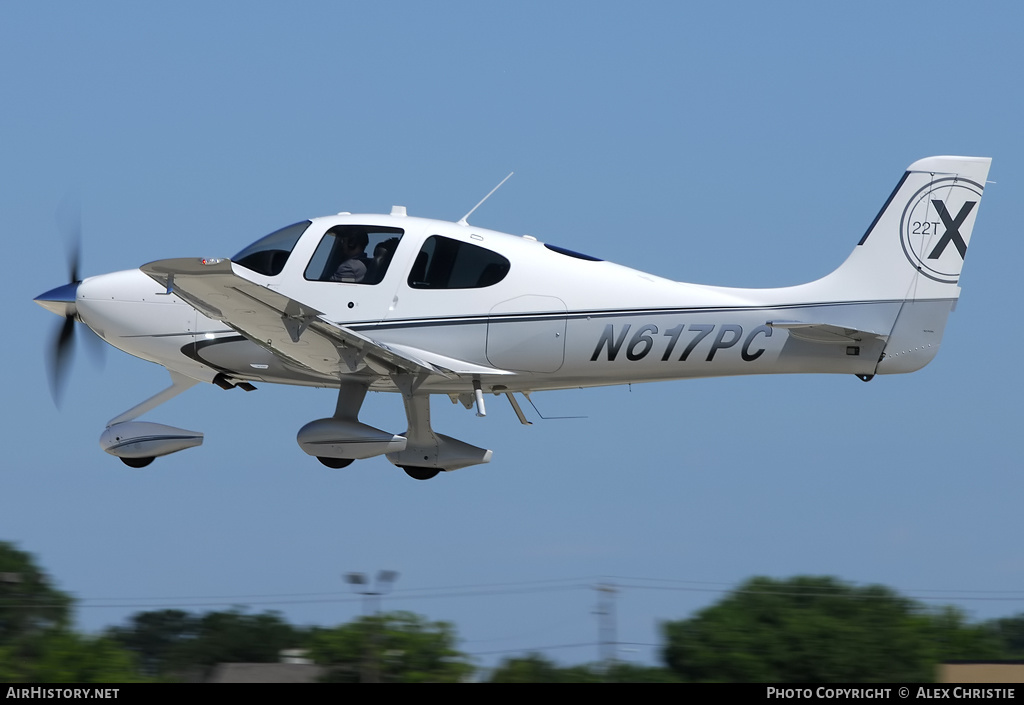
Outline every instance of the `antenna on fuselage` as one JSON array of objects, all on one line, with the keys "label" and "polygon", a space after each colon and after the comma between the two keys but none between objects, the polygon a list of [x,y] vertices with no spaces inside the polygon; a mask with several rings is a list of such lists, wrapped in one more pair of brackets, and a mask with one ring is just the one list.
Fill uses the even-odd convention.
[{"label": "antenna on fuselage", "polygon": [[497,185],[478,203],[464,216],[460,220],[456,222],[461,225],[468,225],[468,217],[478,208],[515,173],[511,172]]}]

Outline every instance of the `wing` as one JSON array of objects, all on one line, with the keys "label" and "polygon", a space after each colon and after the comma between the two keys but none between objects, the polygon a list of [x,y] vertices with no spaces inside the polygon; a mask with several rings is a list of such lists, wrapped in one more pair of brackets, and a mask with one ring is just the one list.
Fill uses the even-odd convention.
[{"label": "wing", "polygon": [[450,379],[473,375],[505,375],[514,373],[452,358],[435,353],[406,346],[388,345],[329,320],[322,312],[235,273],[231,260],[206,260],[186,258],[162,260],[147,264],[140,268],[145,273],[209,318],[219,320],[291,365],[334,378],[353,373],[376,376],[411,375],[421,380],[428,375]]}]

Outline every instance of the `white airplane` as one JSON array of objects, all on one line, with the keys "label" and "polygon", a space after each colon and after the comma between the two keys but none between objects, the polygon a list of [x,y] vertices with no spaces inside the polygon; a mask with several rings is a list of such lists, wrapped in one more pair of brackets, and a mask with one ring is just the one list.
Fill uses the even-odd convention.
[{"label": "white airplane", "polygon": [[[172,386],[108,422],[100,447],[132,467],[144,467],[155,458],[202,444],[202,433],[135,419],[199,382],[252,391],[257,382],[339,388],[335,414],[303,425],[296,438],[301,449],[334,469],[380,454],[418,480],[491,460],[492,452],[435,432],[430,423],[430,395],[442,394],[485,416],[485,394],[505,395],[522,424],[528,423],[515,393],[714,376],[780,373],[849,373],[869,382],[876,374],[913,372],[936,355],[948,316],[960,293],[958,282],[990,165],[990,158],[938,156],[912,163],[847,260],[833,273],[810,283],[785,288],[741,289],[678,283],[536,240],[471,226],[465,217],[456,223],[412,217],[396,205],[389,215],[341,214],[302,221],[269,234],[229,259],[168,259],[71,283],[38,296],[34,301],[65,318],[55,350],[57,376],[64,364],[75,321],[83,322],[110,345],[169,370]],[[402,395],[409,428],[398,435],[358,421],[367,391],[395,392]]]}]

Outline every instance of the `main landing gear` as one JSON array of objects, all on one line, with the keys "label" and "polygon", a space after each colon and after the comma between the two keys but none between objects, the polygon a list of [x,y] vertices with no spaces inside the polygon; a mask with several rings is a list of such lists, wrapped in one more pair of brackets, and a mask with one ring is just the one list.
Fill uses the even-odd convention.
[{"label": "main landing gear", "polygon": [[[341,382],[334,416],[309,422],[298,431],[297,441],[302,450],[333,470],[345,468],[356,460],[382,455],[412,478],[419,480],[431,479],[439,474],[490,461],[493,452],[435,432],[431,427],[429,394],[416,392],[418,384],[407,376],[397,375],[393,378],[401,391],[409,429],[398,435],[359,422],[358,415],[369,387],[369,382],[345,381]],[[101,447],[131,468],[145,468],[158,457],[203,444],[203,433],[161,424],[136,421],[138,417],[197,384],[199,380],[171,371],[171,386],[110,421],[100,439]],[[478,382],[474,393],[479,415],[484,416],[482,390]],[[231,382],[225,378],[219,386],[250,390],[252,385]],[[468,409],[474,398],[465,394]]]},{"label": "main landing gear", "polygon": [[451,471],[477,464],[489,462],[492,452],[435,432],[430,425],[429,395],[413,393],[412,385],[401,386],[409,430],[398,436],[360,422],[358,416],[369,385],[357,382],[342,382],[334,416],[316,420],[307,424],[298,432],[297,441],[304,452],[315,457],[327,467],[338,468],[347,467],[353,460],[385,455],[390,462],[404,470],[410,477],[420,480],[431,479],[442,471]]}]

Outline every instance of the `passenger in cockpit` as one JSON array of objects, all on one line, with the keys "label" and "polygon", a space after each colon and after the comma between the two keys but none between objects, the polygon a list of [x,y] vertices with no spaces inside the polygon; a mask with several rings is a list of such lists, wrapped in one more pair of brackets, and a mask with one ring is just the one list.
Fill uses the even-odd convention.
[{"label": "passenger in cockpit", "polygon": [[364,232],[351,232],[342,236],[340,244],[344,258],[332,277],[330,281],[353,283],[363,282],[367,272],[367,260],[365,249],[368,243],[368,235]]},{"label": "passenger in cockpit", "polygon": [[374,249],[373,258],[367,262],[367,272],[363,283],[372,284],[379,283],[384,277],[399,241],[398,237],[392,237],[377,244]]}]

